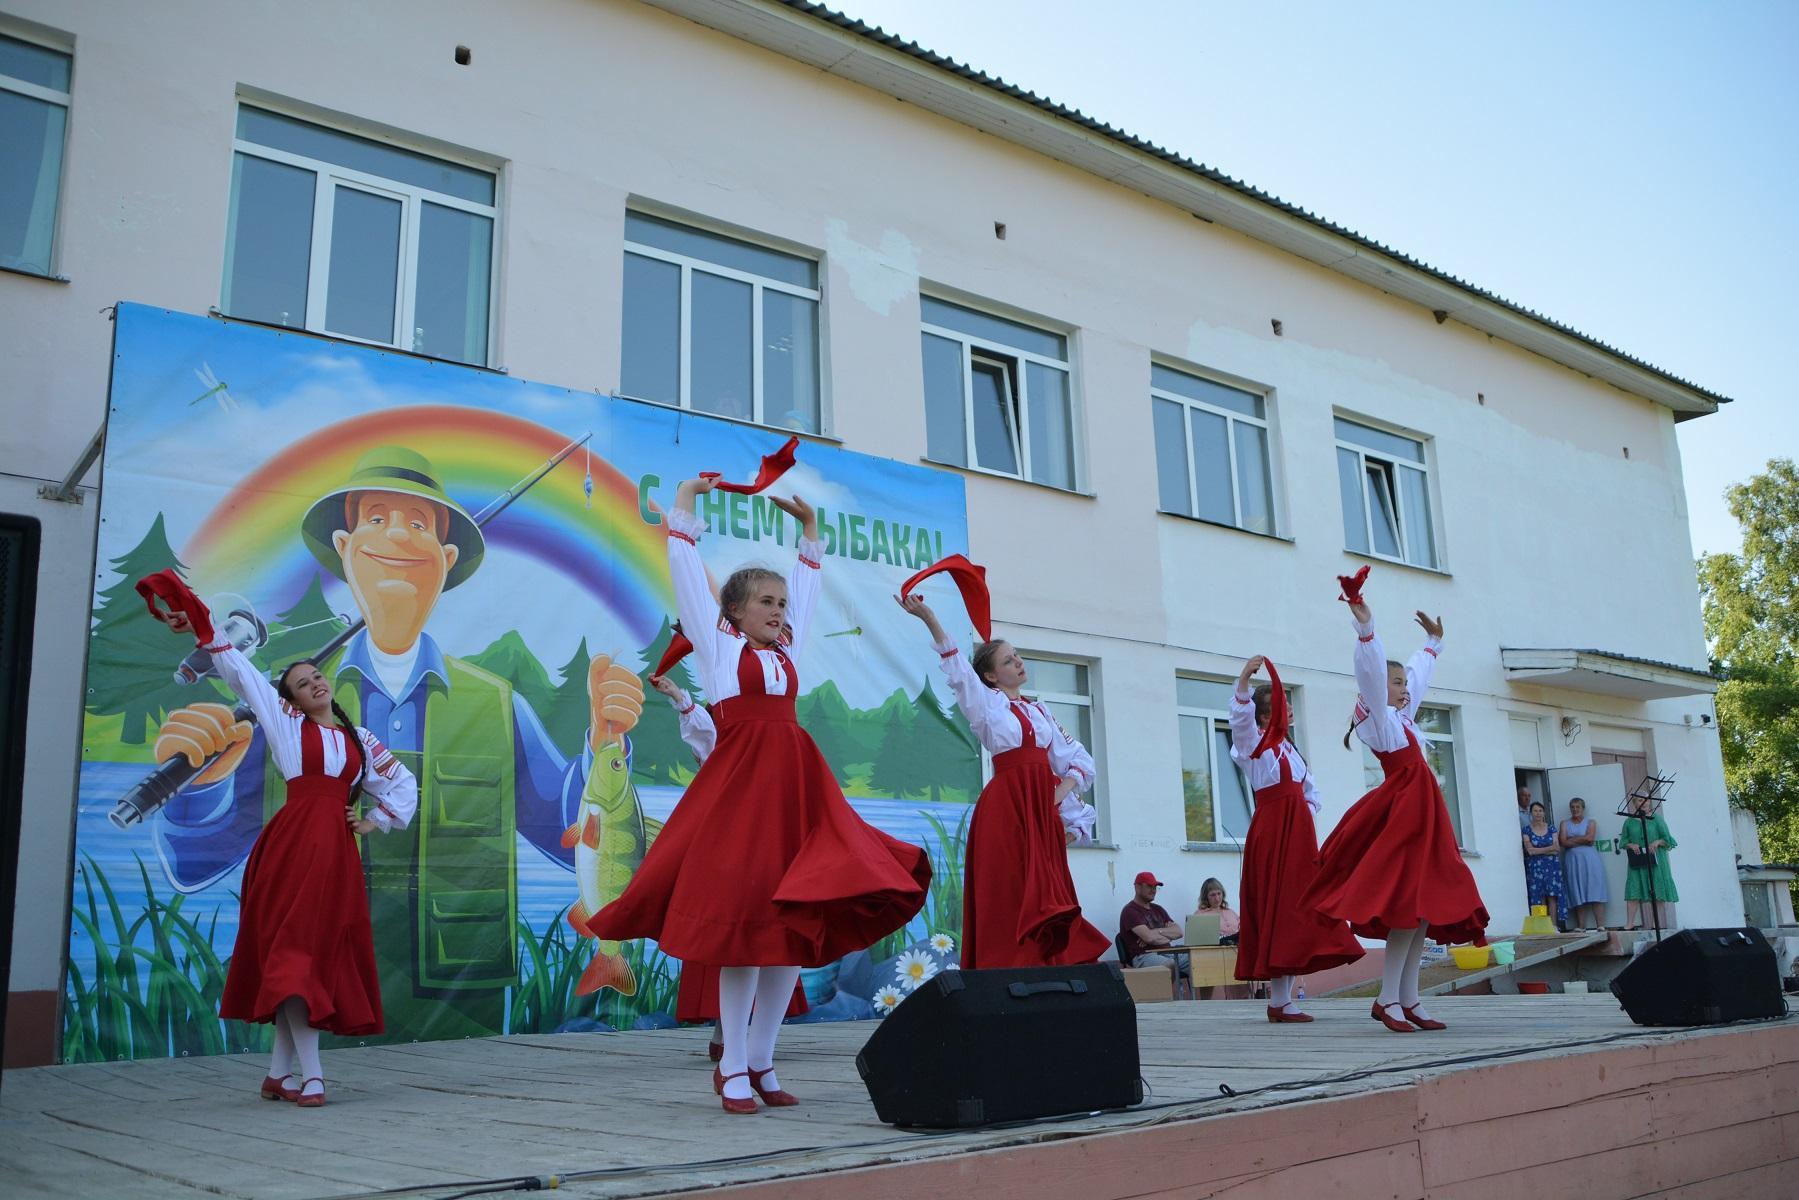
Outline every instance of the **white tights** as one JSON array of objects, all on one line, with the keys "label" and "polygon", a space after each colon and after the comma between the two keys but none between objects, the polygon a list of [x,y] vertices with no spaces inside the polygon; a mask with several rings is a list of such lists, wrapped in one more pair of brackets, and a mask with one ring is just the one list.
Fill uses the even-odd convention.
[{"label": "white tights", "polygon": [[[767,967],[725,967],[720,969],[719,990],[721,1039],[723,1048],[719,1071],[726,1076],[739,1075],[749,1069],[772,1072],[762,1079],[765,1090],[779,1090],[778,1078],[772,1073],[774,1051],[788,1003],[801,969],[796,966],[771,966]],[[734,1099],[749,1099],[752,1094],[746,1077],[726,1081],[723,1094]],[[764,1017],[751,1024],[752,1008]]]},{"label": "white tights", "polygon": [[274,1045],[269,1076],[300,1086],[303,1094],[315,1095],[323,1092],[321,1064],[319,1054],[319,1031],[310,1026],[308,1005],[299,996],[293,996],[282,1002],[276,1010]]},{"label": "white tights", "polygon": [[1272,977],[1269,983],[1269,1007],[1297,1013],[1297,1005],[1293,1003],[1293,994],[1295,977],[1291,975]]},{"label": "white tights", "polygon": [[[1427,1016],[1420,1004],[1419,977],[1422,957],[1427,941],[1427,924],[1420,924],[1417,928],[1391,930],[1386,940],[1382,982],[1378,1003],[1384,1008],[1409,1007],[1418,1011],[1420,1016]],[[1389,1012],[1392,1017],[1403,1019],[1403,1013]]]}]

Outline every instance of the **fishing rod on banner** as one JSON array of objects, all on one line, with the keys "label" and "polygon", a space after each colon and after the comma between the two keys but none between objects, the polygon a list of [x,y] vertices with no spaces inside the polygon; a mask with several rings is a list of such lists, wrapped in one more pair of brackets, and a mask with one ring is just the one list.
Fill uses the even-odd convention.
[{"label": "fishing rod on banner", "polygon": [[[210,756],[197,768],[184,756],[178,755],[159,764],[120,798],[109,814],[109,819],[116,828],[126,829],[147,819],[171,800],[188,782],[208,768],[218,756]],[[476,528],[484,528],[593,437],[591,432],[568,444],[472,516]],[[240,650],[261,646],[269,640],[266,627],[243,598],[234,596],[221,632]],[[179,682],[194,683],[214,672],[209,654],[198,648],[185,658],[175,674]],[[304,655],[323,663],[365,627],[366,621],[357,618],[311,655]],[[233,720],[254,723],[256,718],[247,705],[238,704],[233,711]]]}]

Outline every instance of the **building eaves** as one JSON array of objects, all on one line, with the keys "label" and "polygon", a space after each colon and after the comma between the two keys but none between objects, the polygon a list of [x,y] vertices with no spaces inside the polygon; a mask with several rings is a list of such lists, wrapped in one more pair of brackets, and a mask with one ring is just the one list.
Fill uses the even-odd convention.
[{"label": "building eaves", "polygon": [[[992,93],[1026,105],[1063,122],[1232,193],[1347,244],[1356,257],[1371,256],[1389,277],[1397,270],[1413,274],[1563,340],[1589,353],[1625,367],[1624,377],[1599,376],[1621,388],[1643,394],[1675,410],[1677,419],[1702,415],[1731,400],[1539,312],[1505,298],[1252,185],[1048,98],[1024,89],[810,0],[763,0],[919,62]],[[758,7],[755,0],[648,0],[653,4],[742,37],[750,23],[709,19],[702,10],[717,10],[726,5],[747,9]],[[1458,319],[1541,354],[1544,348],[1457,313]],[[1578,370],[1587,370],[1575,353],[1572,361],[1554,353],[1546,355]],[[760,43],[790,55],[794,49],[771,40]],[[1367,282],[1375,282],[1346,269],[1346,264],[1326,264]],[[1629,375],[1659,388],[1632,387]],[[1685,394],[1686,403],[1671,403],[1671,392]],[[1409,299],[1417,298],[1395,288],[1386,288]]]},{"label": "building eaves", "polygon": [[1690,676],[1696,679],[1720,681],[1721,677],[1709,668],[1703,668],[1624,654],[1596,648],[1573,648],[1563,649],[1515,647],[1503,647],[1501,653],[1535,653],[1544,654],[1567,653],[1579,655],[1589,655],[1620,662],[1635,664]]}]

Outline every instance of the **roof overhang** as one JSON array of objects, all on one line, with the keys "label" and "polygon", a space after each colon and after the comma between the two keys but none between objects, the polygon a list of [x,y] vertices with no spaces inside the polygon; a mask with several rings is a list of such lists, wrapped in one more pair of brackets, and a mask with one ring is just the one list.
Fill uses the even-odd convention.
[{"label": "roof overhang", "polygon": [[802,0],[644,0],[651,5],[1135,190],[1424,308],[1441,322],[1452,319],[1672,410],[1677,421],[1713,413],[1730,398],[1704,389],[1519,305],[1503,299],[1246,184],[1140,139]]},{"label": "roof overhang", "polygon": [[1587,649],[1501,649],[1501,657],[1507,681],[1641,700],[1649,700],[1715,693],[1719,683],[1710,671]]}]

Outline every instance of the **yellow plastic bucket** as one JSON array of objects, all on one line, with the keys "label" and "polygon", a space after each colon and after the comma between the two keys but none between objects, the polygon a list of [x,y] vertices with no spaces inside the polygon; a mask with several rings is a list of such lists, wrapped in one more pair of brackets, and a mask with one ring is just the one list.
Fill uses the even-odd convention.
[{"label": "yellow plastic bucket", "polygon": [[1489,962],[1490,946],[1453,946],[1450,951],[1453,961],[1459,970],[1475,970],[1485,968]]}]

